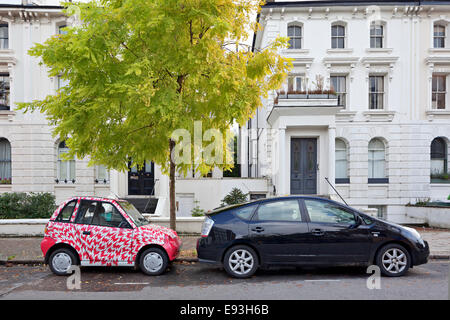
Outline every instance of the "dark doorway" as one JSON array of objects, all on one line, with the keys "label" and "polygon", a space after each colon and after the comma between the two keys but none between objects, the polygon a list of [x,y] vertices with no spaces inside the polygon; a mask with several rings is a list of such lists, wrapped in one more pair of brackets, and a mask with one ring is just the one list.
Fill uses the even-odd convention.
[{"label": "dark doorway", "polygon": [[291,194],[317,194],[317,139],[313,138],[291,138],[291,173],[290,178]]},{"label": "dark doorway", "polygon": [[144,165],[139,169],[135,166],[131,167],[131,162],[129,163],[128,180],[128,195],[154,195],[154,163],[149,161],[145,161]]}]

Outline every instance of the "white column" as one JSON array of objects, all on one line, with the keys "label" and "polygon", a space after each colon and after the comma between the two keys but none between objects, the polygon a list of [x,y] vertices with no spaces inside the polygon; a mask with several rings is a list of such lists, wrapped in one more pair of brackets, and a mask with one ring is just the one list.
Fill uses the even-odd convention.
[{"label": "white column", "polygon": [[[335,183],[335,145],[336,131],[336,127],[330,125],[328,128],[328,161],[328,179],[330,183],[334,185]],[[327,183],[328,189],[328,194],[333,195],[336,193],[331,186]]]},{"label": "white column", "polygon": [[287,175],[288,173],[286,169],[286,157],[288,156],[286,148],[286,128],[279,128],[278,137],[279,150],[278,159],[278,184],[277,189],[278,187],[277,194],[280,195],[285,195],[290,193],[288,181],[289,181]]}]

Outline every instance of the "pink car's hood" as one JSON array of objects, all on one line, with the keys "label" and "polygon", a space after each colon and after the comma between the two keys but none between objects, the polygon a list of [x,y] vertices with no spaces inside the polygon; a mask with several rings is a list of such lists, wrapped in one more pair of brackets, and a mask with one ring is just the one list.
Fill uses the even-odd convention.
[{"label": "pink car's hood", "polygon": [[149,232],[153,234],[158,233],[162,233],[170,237],[171,238],[175,238],[177,237],[177,233],[173,230],[169,228],[153,224],[149,224],[137,228],[143,232]]}]

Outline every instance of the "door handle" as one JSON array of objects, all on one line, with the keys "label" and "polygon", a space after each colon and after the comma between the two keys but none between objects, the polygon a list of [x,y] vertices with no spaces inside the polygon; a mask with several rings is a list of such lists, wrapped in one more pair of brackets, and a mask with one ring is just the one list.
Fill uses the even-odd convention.
[{"label": "door handle", "polygon": [[89,231],[83,231],[82,233],[85,235],[89,235],[92,233]]},{"label": "door handle", "polygon": [[260,233],[258,232],[263,232],[264,230],[264,228],[260,227],[254,227],[256,228],[252,228],[251,230]]},{"label": "door handle", "polygon": [[316,236],[320,236],[324,235],[324,231],[321,229],[313,229],[312,228],[311,233]]}]

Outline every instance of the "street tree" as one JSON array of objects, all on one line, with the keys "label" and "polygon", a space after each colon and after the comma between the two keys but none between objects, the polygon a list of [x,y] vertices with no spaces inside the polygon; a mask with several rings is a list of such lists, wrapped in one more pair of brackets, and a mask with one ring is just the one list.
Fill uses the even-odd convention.
[{"label": "street tree", "polygon": [[[43,99],[19,104],[25,112],[43,112],[53,128],[53,134],[66,142],[69,149],[67,157],[89,158],[91,164],[102,164],[111,169],[126,171],[131,161],[140,167],[147,159],[160,165],[164,173],[169,175],[170,212],[171,228],[175,229],[175,174],[177,170],[182,174],[192,170],[206,173],[214,167],[230,170],[229,141],[224,138],[233,122],[243,125],[254,113],[267,93],[280,87],[292,63],[278,54],[280,49],[287,46],[287,38],[275,38],[263,51],[252,52],[244,43],[259,26],[253,17],[259,12],[262,1],[243,0],[103,0],[86,3],[65,3],[65,13],[79,22],[30,49],[29,54],[40,59],[51,77],[61,77],[67,84]],[[199,122],[202,132],[214,131],[205,142],[174,138],[173,133],[180,129],[194,138]],[[184,160],[178,163],[173,155],[178,142],[182,147],[177,150]],[[213,157],[202,157],[209,148]],[[222,149],[224,155],[220,161],[217,156]]]}]

